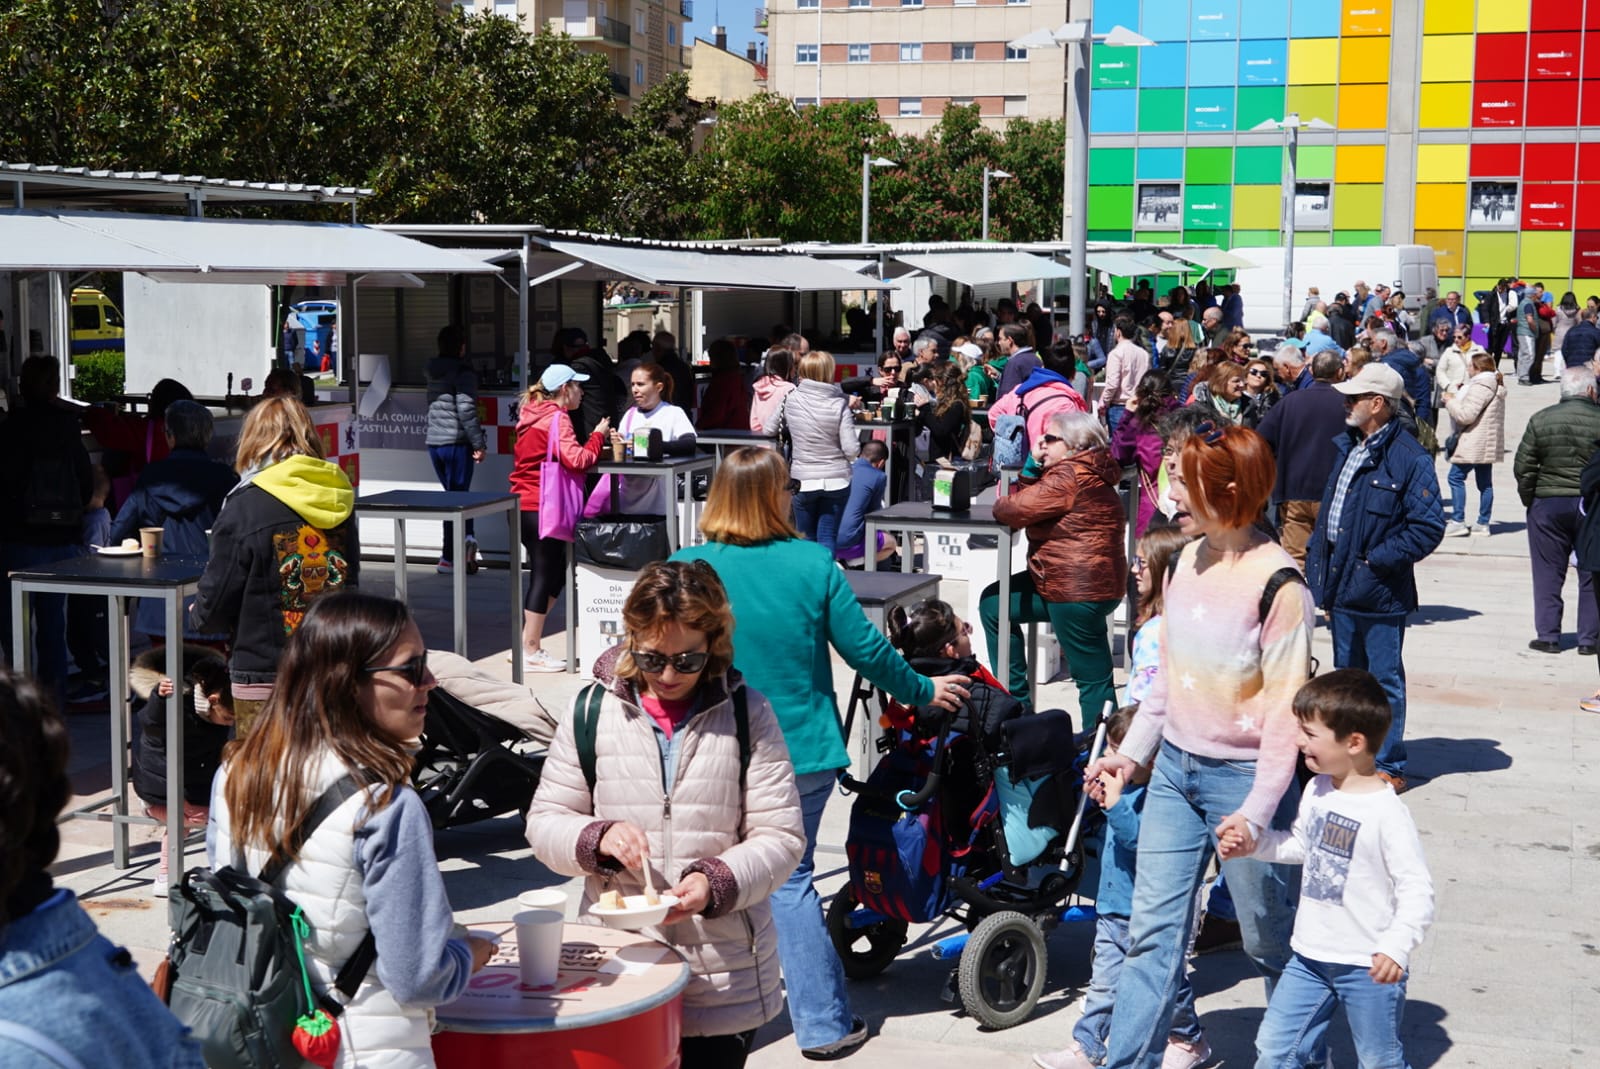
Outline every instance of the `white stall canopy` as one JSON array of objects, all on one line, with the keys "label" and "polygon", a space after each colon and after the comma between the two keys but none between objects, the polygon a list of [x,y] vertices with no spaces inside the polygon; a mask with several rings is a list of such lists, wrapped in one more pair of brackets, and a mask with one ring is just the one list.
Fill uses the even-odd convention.
[{"label": "white stall canopy", "polygon": [[1048,258],[1024,252],[1010,251],[982,252],[958,252],[895,253],[894,261],[927,274],[952,280],[958,283],[976,288],[984,286],[1042,279],[1071,278],[1071,268]]},{"label": "white stall canopy", "polygon": [[535,237],[535,247],[549,250],[534,252],[529,273],[538,277],[564,266],[551,258],[552,252],[567,261],[590,265],[590,270],[571,277],[627,278],[662,287],[708,290],[769,290],[793,292],[894,289],[893,283],[883,283],[809,256],[764,252],[708,252],[681,246],[598,244]]},{"label": "white stall canopy", "polygon": [[1184,247],[1166,251],[1163,255],[1181,260],[1209,271],[1252,268],[1258,266],[1251,261],[1234,253],[1214,248],[1194,247]]}]

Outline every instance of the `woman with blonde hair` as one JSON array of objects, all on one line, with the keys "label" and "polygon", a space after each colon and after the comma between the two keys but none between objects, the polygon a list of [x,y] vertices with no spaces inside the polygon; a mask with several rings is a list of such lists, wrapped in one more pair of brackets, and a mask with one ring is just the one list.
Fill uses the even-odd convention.
[{"label": "woman with blonde hair", "polygon": [[866,617],[830,552],[801,538],[790,520],[792,483],[782,455],[771,449],[744,446],[731,452],[716,471],[700,526],[707,543],[679,550],[671,559],[708,562],[720,578],[735,616],[734,659],[747,682],[770,700],[792,759],[800,797],[806,841],[799,867],[771,896],[778,948],[796,1040],[808,1057],[831,1058],[847,1052],[867,1039],[866,1025],[851,1013],[842,965],[829,940],[813,880],[813,855],[821,816],[840,770],[849,765],[834,688],[830,648],[867,680],[909,706],[935,704],[952,712],[966,696],[966,676],[924,677],[913,670]]},{"label": "woman with blonde hair", "polygon": [[842,388],[834,382],[834,360],[828,352],[814,350],[801,357],[798,365],[799,381],[797,387],[784,398],[773,423],[778,434],[787,433],[790,443],[792,474],[801,483],[794,500],[796,523],[802,536],[825,546],[831,558],[836,546],[837,529],[848,501],[851,466],[860,451],[859,435]]},{"label": "woman with blonde hair", "polygon": [[211,551],[190,616],[197,632],[228,635],[232,644],[229,665],[237,736],[245,737],[272,690],[283,645],[318,598],[357,586],[360,568],[354,490],[342,467],[324,457],[321,439],[306,409],[294,398],[279,396],[260,401],[245,417],[237,444],[235,466],[241,480],[226,498],[211,534]]}]

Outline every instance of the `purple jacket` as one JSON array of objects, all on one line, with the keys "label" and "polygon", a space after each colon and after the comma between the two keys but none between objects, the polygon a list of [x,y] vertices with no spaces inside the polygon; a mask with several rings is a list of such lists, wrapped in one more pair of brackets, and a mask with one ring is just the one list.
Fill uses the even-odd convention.
[{"label": "purple jacket", "polygon": [[[1140,491],[1136,521],[1136,537],[1142,537],[1152,521],[1157,505],[1155,496],[1159,480],[1159,471],[1162,460],[1162,440],[1154,424],[1147,425],[1131,410],[1120,423],[1111,440],[1111,452],[1113,459],[1124,466],[1132,464],[1137,465],[1140,473]],[[1155,419],[1180,406],[1175,399],[1170,399]]]}]

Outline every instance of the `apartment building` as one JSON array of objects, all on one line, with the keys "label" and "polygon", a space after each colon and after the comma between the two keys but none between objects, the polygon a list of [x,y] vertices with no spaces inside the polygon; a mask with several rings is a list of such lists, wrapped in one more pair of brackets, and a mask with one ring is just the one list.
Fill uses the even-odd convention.
[{"label": "apartment building", "polygon": [[457,0],[455,5],[476,12],[521,19],[522,27],[530,33],[544,30],[571,35],[585,51],[601,54],[607,59],[614,93],[620,107],[625,110],[648,89],[671,74],[688,69],[690,53],[684,30],[692,17],[692,0],[483,0]]},{"label": "apartment building", "polygon": [[880,115],[899,133],[922,133],[935,125],[948,104],[978,104],[984,123],[998,129],[1013,117],[1058,118],[1063,115],[1065,55],[1061,49],[1034,50],[1012,49],[1007,43],[1041,28],[1055,28],[1068,19],[1068,0],[775,0],[773,6],[755,11],[757,29],[768,34],[769,88],[802,104],[848,100],[876,100]]}]

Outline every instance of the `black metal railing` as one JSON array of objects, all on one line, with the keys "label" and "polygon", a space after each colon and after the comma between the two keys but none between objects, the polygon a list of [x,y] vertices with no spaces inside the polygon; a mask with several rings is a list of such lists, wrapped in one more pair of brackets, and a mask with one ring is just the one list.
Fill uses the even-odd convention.
[{"label": "black metal railing", "polygon": [[602,38],[624,45],[629,45],[631,41],[631,27],[620,21],[606,17],[596,17],[595,21],[598,35]]},{"label": "black metal railing", "polygon": [[625,75],[611,70],[609,77],[614,93],[619,96],[626,97],[631,96],[631,83],[629,78]]}]

